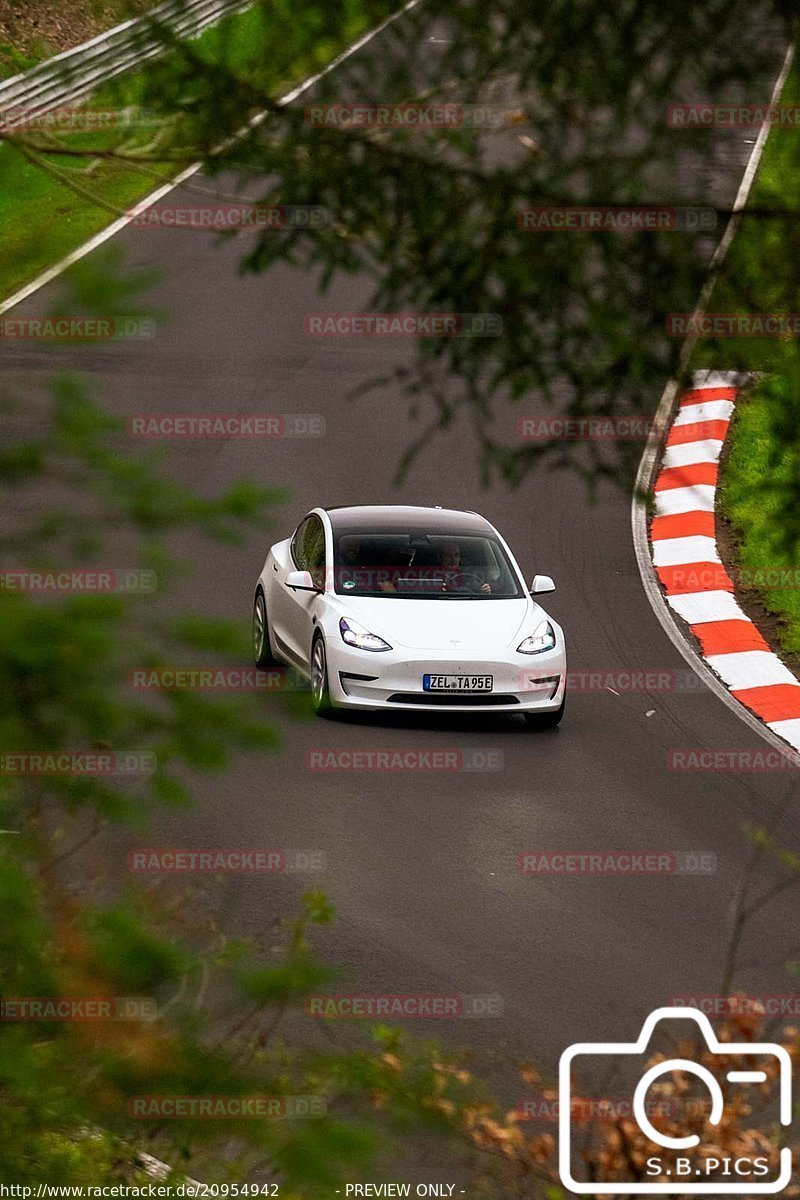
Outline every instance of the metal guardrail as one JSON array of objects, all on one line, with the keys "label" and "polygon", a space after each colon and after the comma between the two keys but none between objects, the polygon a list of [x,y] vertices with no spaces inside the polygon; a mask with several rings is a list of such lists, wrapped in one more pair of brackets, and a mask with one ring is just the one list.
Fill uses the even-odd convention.
[{"label": "metal guardrail", "polygon": [[73,49],[64,52],[21,74],[0,82],[0,129],[5,109],[12,120],[14,109],[45,113],[60,105],[84,99],[102,83],[163,52],[166,47],[150,23],[155,20],[174,35],[183,38],[192,38],[226,15],[250,7],[254,0],[166,0],[143,17],[130,20]]}]

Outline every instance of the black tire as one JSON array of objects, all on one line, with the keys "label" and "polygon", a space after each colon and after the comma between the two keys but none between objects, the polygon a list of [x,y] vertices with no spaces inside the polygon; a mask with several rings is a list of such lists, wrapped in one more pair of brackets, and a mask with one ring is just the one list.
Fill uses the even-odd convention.
[{"label": "black tire", "polygon": [[524,714],[524,718],[526,725],[529,729],[544,730],[549,729],[555,729],[561,722],[564,716],[565,710],[565,695],[558,709],[552,712],[538,713],[528,713]]},{"label": "black tire", "polygon": [[271,651],[269,637],[269,629],[265,598],[262,589],[259,587],[255,595],[253,613],[253,654],[256,667],[265,669],[279,665]]},{"label": "black tire", "polygon": [[327,659],[324,640],[321,634],[317,633],[312,643],[311,660],[311,689],[312,701],[315,713],[319,716],[326,717],[332,715],[333,709],[330,696],[328,681]]}]

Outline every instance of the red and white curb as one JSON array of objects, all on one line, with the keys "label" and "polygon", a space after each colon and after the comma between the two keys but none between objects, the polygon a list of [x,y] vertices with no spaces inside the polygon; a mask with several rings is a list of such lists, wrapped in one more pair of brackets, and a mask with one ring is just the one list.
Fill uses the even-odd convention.
[{"label": "red and white curb", "polygon": [[714,512],[720,455],[743,377],[734,373],[695,371],[690,389],[682,394],[667,440],[661,464],[653,485],[654,513],[650,525],[653,564],[669,605],[687,624],[700,644],[701,655],[734,697],[795,749],[800,750],[800,682],[772,650],[734,598],[734,586],[720,559],[715,539]]}]

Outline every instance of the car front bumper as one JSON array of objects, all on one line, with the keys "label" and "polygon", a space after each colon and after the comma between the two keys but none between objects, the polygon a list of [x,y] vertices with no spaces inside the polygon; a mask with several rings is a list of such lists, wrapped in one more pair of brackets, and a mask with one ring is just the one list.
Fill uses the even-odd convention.
[{"label": "car front bumper", "polygon": [[[397,648],[383,652],[359,651],[328,640],[326,644],[328,667],[328,682],[332,703],[337,707],[367,710],[385,709],[434,712],[515,713],[549,712],[559,709],[564,696],[566,673],[566,657],[563,645],[559,644],[551,651],[531,656],[512,652],[502,660],[488,658],[478,652],[459,652],[458,657],[442,652],[424,650],[405,651]],[[454,675],[492,675],[492,691],[463,693],[423,690],[423,676],[428,673]]]}]

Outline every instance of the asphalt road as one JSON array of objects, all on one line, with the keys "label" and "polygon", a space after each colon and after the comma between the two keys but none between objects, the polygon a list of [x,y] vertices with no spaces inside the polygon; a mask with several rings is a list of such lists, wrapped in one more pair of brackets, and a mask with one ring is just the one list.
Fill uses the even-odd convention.
[{"label": "asphalt road", "polygon": [[[272,757],[244,756],[222,777],[197,777],[193,811],[159,817],[149,845],[319,847],[328,857],[322,882],[339,910],[336,925],[319,938],[324,956],[349,968],[353,992],[500,994],[505,1008],[502,1018],[410,1023],[409,1027],[473,1049],[484,1066],[522,1055],[554,1070],[560,1050],[575,1040],[634,1037],[645,1015],[672,995],[718,991],[733,896],[749,851],[740,826],[768,821],[788,790],[786,775],[689,773],[667,769],[670,748],[763,748],[764,744],[702,685],[692,691],[571,694],[566,719],[557,733],[529,734],[513,719],[377,717],[296,724],[265,698],[265,717],[283,726],[283,745]],[[191,609],[248,623],[254,582],[269,543],[287,534],[310,506],[352,503],[437,503],[480,510],[502,530],[527,574],[551,573],[558,587],[548,606],[565,630],[572,669],[652,669],[685,675],[685,663],[664,634],[641,588],[632,547],[628,485],[604,482],[591,503],[582,482],[564,470],[536,474],[514,491],[500,483],[481,489],[475,445],[463,420],[427,444],[402,487],[391,484],[399,455],[418,429],[401,394],[391,385],[355,402],[347,396],[362,380],[401,360],[407,351],[399,342],[312,339],[302,332],[307,311],[363,309],[368,290],[360,278],[339,282],[322,302],[314,277],[280,266],[264,277],[238,276],[239,242],[216,247],[204,234],[127,229],[117,240],[132,267],[158,265],[165,275],[151,296],[172,318],[156,338],[90,347],[5,346],[5,381],[32,392],[58,366],[89,372],[110,412],[127,414],[253,412],[322,414],[327,434],[315,439],[166,442],[168,472],[210,494],[245,475],[291,488],[292,499],[277,512],[274,526],[237,548],[214,547],[189,537],[176,548],[196,569],[169,597],[169,612]],[[717,855],[717,870],[711,875],[617,878],[528,877],[517,870],[520,851],[702,851]],[[483,773],[318,773],[304,769],[307,751],[320,748],[469,748],[502,752],[502,769]],[[750,991],[790,991],[782,965],[794,952],[793,904],[788,897],[763,912],[748,934],[739,985]],[[233,878],[225,917],[230,931],[261,931],[290,908],[309,879],[277,876]],[[744,134],[714,167],[714,188],[732,198],[750,150]],[[45,311],[53,302],[52,286],[19,307],[19,315]],[[523,406],[496,414],[510,439]],[[193,199],[210,184],[199,177],[172,199]],[[787,841],[796,840],[796,823],[788,817],[778,825]],[[653,411],[665,379],[652,377]]]}]

